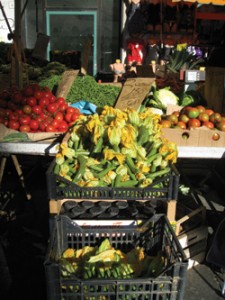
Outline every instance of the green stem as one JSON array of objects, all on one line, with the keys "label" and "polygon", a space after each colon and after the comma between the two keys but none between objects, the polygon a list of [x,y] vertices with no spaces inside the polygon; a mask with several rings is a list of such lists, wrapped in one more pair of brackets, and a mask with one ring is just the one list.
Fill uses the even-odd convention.
[{"label": "green stem", "polygon": [[147,175],[147,178],[155,179],[156,177],[164,175],[168,173],[169,173],[170,169],[170,167],[168,167],[164,169],[153,173]]},{"label": "green stem", "polygon": [[137,169],[133,161],[133,160],[129,154],[127,154],[126,157],[126,162],[129,168],[133,174],[136,174],[137,173]]}]

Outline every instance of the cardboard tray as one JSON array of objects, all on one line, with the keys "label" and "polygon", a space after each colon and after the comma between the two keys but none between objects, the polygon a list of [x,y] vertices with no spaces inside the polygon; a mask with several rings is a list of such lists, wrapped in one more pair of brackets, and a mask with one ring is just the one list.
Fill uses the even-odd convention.
[{"label": "cardboard tray", "polygon": [[[176,143],[178,147],[179,146],[184,146],[205,147],[225,147],[225,132],[220,131],[215,129],[210,130],[210,129],[204,127],[200,127],[202,128],[198,128],[189,130],[178,129],[168,128],[164,128],[162,129],[163,133],[164,136],[171,141]],[[218,139],[216,140],[214,139],[215,135],[216,134]]]}]

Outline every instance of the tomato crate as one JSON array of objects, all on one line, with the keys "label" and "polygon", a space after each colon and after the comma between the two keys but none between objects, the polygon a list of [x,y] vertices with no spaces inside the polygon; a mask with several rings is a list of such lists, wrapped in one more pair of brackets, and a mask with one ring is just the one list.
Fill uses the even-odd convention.
[{"label": "tomato crate", "polygon": [[[183,300],[188,262],[176,236],[167,218],[164,214],[156,214],[141,226],[131,222],[129,225],[123,225],[119,226],[111,225],[79,226],[76,221],[62,215],[55,216],[53,229],[44,265],[45,269],[47,292],[47,299],[50,300],[107,300],[129,300]],[[108,238],[112,247],[125,253],[131,249],[143,247],[145,255],[155,256],[159,253],[163,254],[164,259],[160,269],[156,276],[141,276],[127,279],[105,278],[80,279],[72,273],[68,274],[63,273],[64,269],[59,259],[64,251],[69,248],[80,249],[86,246],[90,246],[94,247],[99,246],[101,241]]]},{"label": "tomato crate", "polygon": [[48,169],[46,173],[48,195],[49,199],[53,199],[57,200],[64,199],[104,199],[143,200],[153,200],[153,199],[166,201],[171,200],[177,200],[179,180],[180,176],[175,166],[172,165],[169,173],[161,177],[153,182],[152,184],[145,188],[139,188],[137,187],[133,188],[123,187],[125,188],[103,187],[81,187],[70,181],[58,175],[54,174],[55,159],[53,160]]}]

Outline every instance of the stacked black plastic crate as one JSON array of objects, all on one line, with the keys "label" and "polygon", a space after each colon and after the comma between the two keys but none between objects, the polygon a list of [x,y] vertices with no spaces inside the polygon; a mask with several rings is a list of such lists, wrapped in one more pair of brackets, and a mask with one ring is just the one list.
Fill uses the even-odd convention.
[{"label": "stacked black plastic crate", "polygon": [[[48,300],[52,299],[97,300],[130,300],[148,300],[182,300],[183,298],[187,267],[187,261],[175,234],[165,214],[157,214],[157,203],[177,199],[179,179],[179,175],[173,165],[169,174],[162,177],[152,185],[145,188],[80,187],[64,178],[54,174],[54,160],[47,171],[47,183],[49,199],[64,200],[59,213],[55,218],[53,230],[45,263],[48,296]],[[126,279],[118,278],[91,278],[86,280],[78,278],[74,275],[64,276],[59,260],[63,252],[68,248],[80,249],[85,246],[97,246],[107,236],[112,246],[121,251],[128,247],[142,246],[147,255],[153,256],[160,252],[164,254],[164,264],[160,273],[153,277],[144,276]],[[85,220],[89,226],[83,226]],[[123,223],[123,221],[130,221],[130,223]]]}]

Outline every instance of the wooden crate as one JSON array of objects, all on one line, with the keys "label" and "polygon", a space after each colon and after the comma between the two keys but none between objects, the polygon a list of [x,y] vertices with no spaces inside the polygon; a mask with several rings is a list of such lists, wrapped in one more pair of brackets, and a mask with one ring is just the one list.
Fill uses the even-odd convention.
[{"label": "wooden crate", "polygon": [[[176,221],[175,231],[179,241],[183,249],[185,254],[189,261],[188,264],[188,269],[203,262],[205,258],[207,244],[208,232],[208,228],[205,222],[205,218],[206,208],[203,206],[198,208]],[[200,222],[197,226],[192,227],[191,221],[193,217],[198,217]],[[191,223],[188,229],[183,230],[182,226],[186,222]]]}]

